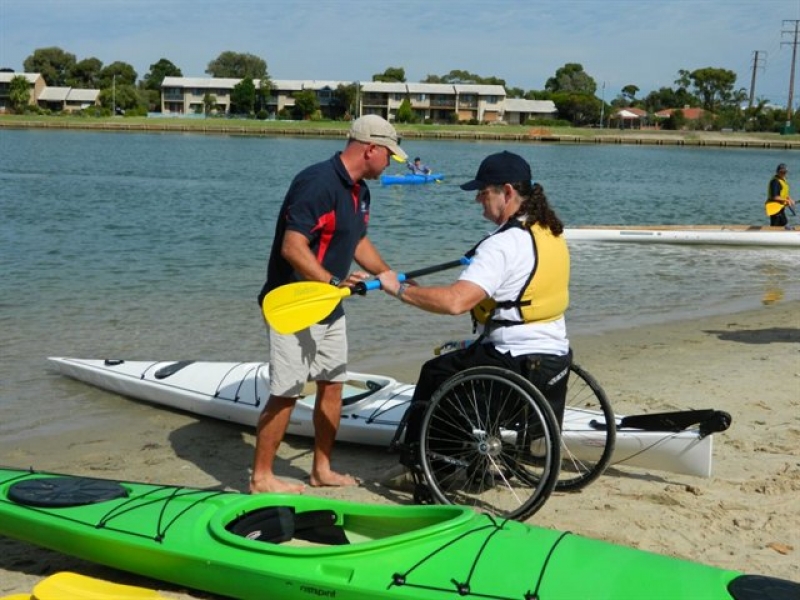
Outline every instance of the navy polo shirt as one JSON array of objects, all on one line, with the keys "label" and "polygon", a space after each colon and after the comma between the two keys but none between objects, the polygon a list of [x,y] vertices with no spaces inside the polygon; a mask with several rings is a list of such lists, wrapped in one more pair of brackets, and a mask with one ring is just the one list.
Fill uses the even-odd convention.
[{"label": "navy polo shirt", "polygon": [[[349,274],[357,244],[366,235],[369,217],[370,197],[369,189],[363,181],[355,182],[351,179],[341,160],[339,152],[328,160],[310,166],[298,173],[291,184],[280,209],[267,270],[267,278],[259,296],[259,305],[267,293],[280,285],[303,279],[282,256],[280,251],[286,231],[295,231],[304,235],[309,241],[310,248],[320,263],[337,278],[344,279]],[[329,322],[344,314],[341,303],[325,322]]]}]

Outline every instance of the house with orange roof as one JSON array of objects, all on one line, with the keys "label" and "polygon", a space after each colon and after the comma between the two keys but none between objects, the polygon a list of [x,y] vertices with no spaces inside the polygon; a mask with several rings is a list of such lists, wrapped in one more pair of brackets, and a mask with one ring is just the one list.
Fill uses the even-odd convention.
[{"label": "house with orange roof", "polygon": [[713,119],[714,114],[702,108],[686,106],[682,108],[675,108],[665,109],[658,111],[654,114],[655,118],[662,121],[668,119],[677,111],[681,111],[686,122],[696,122],[708,119]]}]

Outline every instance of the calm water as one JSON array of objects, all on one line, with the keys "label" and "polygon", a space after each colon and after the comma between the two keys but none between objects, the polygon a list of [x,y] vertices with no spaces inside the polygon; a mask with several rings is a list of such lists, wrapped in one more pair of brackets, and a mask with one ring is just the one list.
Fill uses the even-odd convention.
[{"label": "calm water", "polygon": [[[0,136],[0,316],[3,356],[0,366],[0,433],[5,439],[74,425],[79,421],[118,418],[125,405],[49,371],[45,358],[51,355],[148,359],[258,360],[266,357],[266,345],[255,297],[261,285],[276,214],[291,177],[304,165],[327,158],[343,145],[340,140],[2,130]],[[444,183],[417,187],[373,185],[372,238],[393,266],[404,271],[460,257],[489,228],[472,196],[456,186],[473,176],[479,162],[488,154],[506,148],[526,156],[566,225],[668,223],[764,223],[762,197],[777,162],[794,163],[788,151],[628,146],[580,146],[412,141],[406,149],[448,176]],[[800,296],[796,251],[582,244],[573,246],[572,304],[567,319],[572,334],[602,331],[631,324],[672,320],[690,314],[713,314],[758,306],[765,291],[780,289],[788,299]],[[347,301],[353,369],[380,372],[398,358],[427,357],[436,343],[468,334],[468,319],[427,315],[377,293]],[[456,273],[428,277],[427,281],[446,281]],[[402,166],[393,162],[389,172],[402,172]]]}]

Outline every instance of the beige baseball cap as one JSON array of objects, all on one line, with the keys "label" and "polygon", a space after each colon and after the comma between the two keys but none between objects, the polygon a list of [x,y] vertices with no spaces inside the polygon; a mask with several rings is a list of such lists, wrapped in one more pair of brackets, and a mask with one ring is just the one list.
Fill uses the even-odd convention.
[{"label": "beige baseball cap", "polygon": [[401,139],[399,138],[395,129],[390,123],[380,116],[371,114],[363,116],[352,122],[349,132],[349,138],[360,142],[374,144],[386,147],[395,155],[406,161],[408,156],[404,150],[400,147]]}]

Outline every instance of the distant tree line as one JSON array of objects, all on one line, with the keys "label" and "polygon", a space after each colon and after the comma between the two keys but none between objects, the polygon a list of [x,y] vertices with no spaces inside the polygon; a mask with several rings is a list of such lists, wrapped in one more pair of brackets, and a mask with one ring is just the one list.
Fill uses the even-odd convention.
[{"label": "distant tree line", "polygon": [[[443,75],[428,74],[421,82],[429,83],[499,85],[505,88],[507,97],[553,101],[558,111],[558,119],[575,126],[607,125],[609,117],[618,109],[633,107],[644,110],[650,115],[664,109],[703,108],[707,113],[703,119],[691,123],[681,119],[679,112],[663,125],[675,128],[691,126],[706,129],[729,129],[756,131],[780,131],[786,122],[787,110],[769,105],[769,100],[761,98],[750,104],[744,89],[736,87],[736,73],[727,69],[709,67],[693,70],[679,70],[673,87],[662,87],[639,99],[640,88],[633,84],[625,85],[609,103],[597,97],[597,83],[579,63],[567,63],[546,81],[543,90],[527,90],[507,86],[504,79],[494,76],[485,77],[462,70],[453,70]],[[101,90],[100,101],[104,114],[119,108],[129,115],[141,115],[161,109],[161,83],[167,76],[183,77],[181,69],[164,57],[152,65],[140,81],[137,72],[129,63],[118,61],[106,65],[94,56],[78,60],[75,55],[57,47],[37,48],[23,63],[24,71],[41,73],[48,86],[65,86]],[[252,54],[225,51],[208,63],[205,73],[212,77],[241,79],[231,92],[231,113],[265,119],[272,86],[265,60]],[[313,90],[303,90],[295,94],[295,107],[278,117],[301,119],[321,119],[319,102]],[[348,118],[355,112],[358,92],[356,84],[342,84],[334,92],[334,118]],[[38,110],[27,105],[27,89],[22,82],[11,81],[10,101],[13,111]],[[384,72],[373,75],[372,81],[406,82],[405,68],[389,66]],[[407,98],[398,109],[397,121],[414,122],[416,117]],[[202,108],[208,113],[214,110],[216,98],[207,93]],[[792,124],[800,130],[800,118]]]},{"label": "distant tree line", "polygon": [[[597,82],[577,63],[567,63],[548,79],[543,90],[527,90],[507,86],[505,80],[494,76],[486,77],[460,70],[453,70],[444,75],[427,75],[423,82],[434,83],[501,85],[505,88],[507,97],[553,101],[558,111],[558,118],[576,126],[608,125],[609,118],[619,109],[633,107],[644,110],[651,116],[664,109],[679,109],[674,116],[663,123],[662,127],[677,129],[687,127],[706,129],[731,129],[753,131],[779,132],[787,121],[787,109],[770,106],[769,100],[761,98],[746,106],[748,96],[743,88],[736,88],[736,74],[730,70],[708,67],[691,71],[679,69],[674,88],[662,87],[642,98],[636,97],[640,90],[636,85],[630,84],[623,87],[618,96],[608,103],[597,97]],[[373,75],[373,81],[406,81],[404,68],[391,67],[382,73]],[[682,118],[682,110],[686,108],[703,108],[709,114],[695,122],[690,122]],[[414,118],[412,110],[404,113],[402,105],[397,117]],[[791,116],[795,129],[800,129],[800,116],[796,113]]]}]

